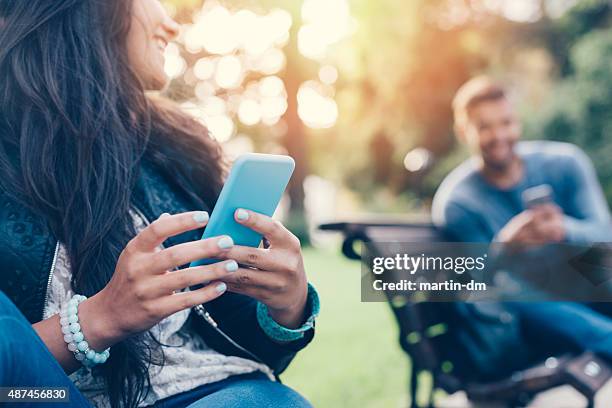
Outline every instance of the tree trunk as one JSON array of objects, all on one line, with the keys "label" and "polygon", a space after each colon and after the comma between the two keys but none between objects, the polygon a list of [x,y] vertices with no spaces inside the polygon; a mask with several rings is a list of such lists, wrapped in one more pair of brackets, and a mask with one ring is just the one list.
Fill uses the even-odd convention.
[{"label": "tree trunk", "polygon": [[311,66],[311,62],[306,60],[299,52],[297,46],[297,33],[299,28],[294,15],[294,24],[290,33],[290,42],[287,48],[287,65],[285,71],[284,80],[288,97],[288,106],[284,119],[287,124],[287,132],[283,139],[283,144],[289,155],[295,159],[296,165],[292,178],[288,187],[288,192],[290,199],[288,226],[304,243],[309,243],[308,229],[306,221],[304,201],[305,197],[304,188],[304,181],[309,171],[309,164],[308,145],[305,132],[305,126],[298,115],[297,95],[299,87],[304,80],[305,67]]}]

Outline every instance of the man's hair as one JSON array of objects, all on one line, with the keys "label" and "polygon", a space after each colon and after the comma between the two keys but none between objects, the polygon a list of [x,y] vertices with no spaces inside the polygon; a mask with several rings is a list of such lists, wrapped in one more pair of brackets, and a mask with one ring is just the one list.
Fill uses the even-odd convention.
[{"label": "man's hair", "polygon": [[492,101],[502,99],[507,97],[507,92],[503,85],[488,76],[478,76],[469,80],[460,87],[455,96],[452,103],[455,125],[463,124],[467,121],[469,110],[479,104],[486,101]]}]

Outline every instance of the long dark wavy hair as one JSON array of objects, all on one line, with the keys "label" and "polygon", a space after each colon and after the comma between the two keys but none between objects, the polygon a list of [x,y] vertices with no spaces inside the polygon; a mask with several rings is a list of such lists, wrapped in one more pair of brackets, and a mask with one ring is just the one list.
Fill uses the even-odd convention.
[{"label": "long dark wavy hair", "polygon": [[[130,27],[132,2],[127,0],[0,0],[0,186],[39,214],[44,214],[54,234],[66,247],[73,273],[72,286],[75,292],[90,296],[101,290],[110,280],[120,253],[135,232],[128,210],[143,156],[153,161],[161,171],[172,176],[173,182],[193,199],[194,204],[212,208],[221,187],[224,169],[220,147],[209,137],[204,127],[178,110],[171,102],[146,97],[142,84],[129,66],[125,40]],[[114,346],[109,361],[100,368],[113,407],[137,405],[150,385],[148,370],[152,357],[143,335],[129,338]]]}]

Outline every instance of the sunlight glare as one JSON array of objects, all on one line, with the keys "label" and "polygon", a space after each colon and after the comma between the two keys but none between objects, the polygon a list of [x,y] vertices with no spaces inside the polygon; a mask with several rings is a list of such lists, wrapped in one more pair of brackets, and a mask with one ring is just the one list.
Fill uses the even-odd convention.
[{"label": "sunlight glare", "polygon": [[307,81],[300,86],[297,94],[298,106],[298,115],[306,125],[314,129],[321,128],[328,128],[333,126],[336,122],[338,115],[338,110],[337,105],[333,98],[323,95],[320,91],[320,87],[315,81]]},{"label": "sunlight glare", "polygon": [[337,69],[333,66],[329,65],[325,65],[320,68],[318,75],[322,83],[329,85],[331,85],[335,83],[338,77],[338,73]]},{"label": "sunlight glare", "polygon": [[251,99],[244,99],[240,104],[238,111],[238,117],[241,122],[247,126],[251,126],[257,124],[261,119],[261,109],[259,104],[255,100]]},{"label": "sunlight glare", "polygon": [[540,0],[485,0],[484,4],[486,8],[502,15],[509,20],[520,22],[531,22],[536,21],[541,17]]},{"label": "sunlight glare", "polygon": [[273,97],[281,95],[285,95],[285,89],[283,81],[277,76],[269,76],[261,79],[259,83],[259,90],[260,94],[264,97]]},{"label": "sunlight glare", "polygon": [[222,143],[230,139],[234,133],[235,127],[234,123],[230,117],[226,115],[222,115],[218,116],[213,116],[205,118],[204,123],[207,127],[213,137],[218,141]]},{"label": "sunlight glare", "polygon": [[169,79],[173,79],[183,74],[186,68],[186,64],[185,60],[181,57],[179,49],[177,45],[173,43],[169,43],[164,52],[164,70]]},{"label": "sunlight glare", "polygon": [[354,22],[350,14],[349,6],[347,0],[304,0],[301,12],[304,22],[298,33],[298,47],[300,52],[305,56],[312,59],[319,59],[325,56],[328,47],[337,42],[351,33]]},{"label": "sunlight glare", "polygon": [[198,79],[203,80],[210,79],[214,75],[215,69],[215,64],[211,58],[204,57],[199,59],[194,66],[194,74]]},{"label": "sunlight glare", "polygon": [[228,55],[220,58],[217,64],[217,67],[214,78],[218,86],[227,89],[232,89],[237,87],[241,84],[243,77],[243,71],[242,64],[239,58],[232,55]]}]

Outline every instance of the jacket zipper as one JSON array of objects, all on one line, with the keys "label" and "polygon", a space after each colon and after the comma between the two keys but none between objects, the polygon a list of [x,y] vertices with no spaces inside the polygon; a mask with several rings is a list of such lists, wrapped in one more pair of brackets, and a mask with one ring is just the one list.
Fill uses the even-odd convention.
[{"label": "jacket zipper", "polygon": [[50,287],[55,270],[60,247],[60,243],[58,239],[55,247],[54,254],[51,265],[47,282],[45,297],[43,305],[43,311],[42,313],[44,318],[44,312],[48,302],[50,294]]},{"label": "jacket zipper", "polygon": [[[251,357],[256,361],[262,364],[266,367],[267,371],[266,373],[270,379],[275,380],[274,374],[270,368],[257,356],[239,344],[228,335],[219,328],[217,323],[208,312],[202,304],[195,306],[191,309],[199,316],[232,345]],[[141,217],[146,225],[150,225],[149,221],[140,209],[135,206],[132,206],[133,210]]]}]

